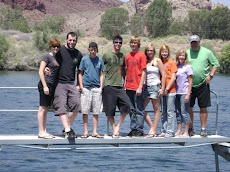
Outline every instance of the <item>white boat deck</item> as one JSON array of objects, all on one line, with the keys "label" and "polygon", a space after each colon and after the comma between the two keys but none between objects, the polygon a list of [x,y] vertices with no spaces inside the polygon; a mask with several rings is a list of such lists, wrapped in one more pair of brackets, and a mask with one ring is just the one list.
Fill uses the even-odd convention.
[{"label": "white boat deck", "polygon": [[182,145],[189,144],[199,144],[206,143],[215,144],[219,143],[230,142],[230,138],[218,135],[211,135],[205,138],[203,138],[198,135],[191,137],[182,138],[176,137],[168,138],[156,137],[152,138],[138,137],[132,137],[134,138],[126,137],[113,138],[110,136],[104,136],[104,138],[99,138],[101,139],[91,137],[91,136],[85,139],[86,138],[80,138],[80,137],[73,139],[66,139],[62,136],[57,136],[56,135],[54,139],[42,139],[37,137],[37,135],[0,135],[0,145],[115,145],[119,146],[121,144],[127,145],[132,144],[178,144]]}]

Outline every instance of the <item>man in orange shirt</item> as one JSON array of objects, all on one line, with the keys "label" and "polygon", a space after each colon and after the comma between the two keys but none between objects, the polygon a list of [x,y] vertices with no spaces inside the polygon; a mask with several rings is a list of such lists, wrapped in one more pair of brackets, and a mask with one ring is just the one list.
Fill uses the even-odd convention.
[{"label": "man in orange shirt", "polygon": [[131,118],[130,126],[131,130],[128,136],[132,137],[133,136],[139,137],[140,136],[144,136],[143,127],[144,129],[144,98],[142,90],[143,90],[143,86],[146,75],[146,67],[147,59],[144,53],[143,53],[139,50],[140,46],[140,39],[136,36],[132,36],[131,40],[130,41],[130,46],[132,50],[131,52],[127,54],[125,62],[126,64],[126,75],[125,84],[126,92],[129,97],[130,101],[130,120]]}]

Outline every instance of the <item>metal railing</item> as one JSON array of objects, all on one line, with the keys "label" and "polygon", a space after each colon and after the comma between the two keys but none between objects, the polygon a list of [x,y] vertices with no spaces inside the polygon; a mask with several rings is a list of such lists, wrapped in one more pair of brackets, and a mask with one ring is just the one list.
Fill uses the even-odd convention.
[{"label": "metal railing", "polygon": [[[216,98],[216,109],[213,111],[208,111],[208,113],[216,113],[215,130],[215,134],[218,135],[218,125],[219,109],[219,100],[218,96],[214,91],[210,91],[210,93],[214,94]],[[27,109],[0,109],[0,112],[36,112],[39,110],[35,109],[37,110]],[[37,89],[37,87],[0,87],[0,91],[2,89]],[[107,135],[109,135],[109,121],[107,117]],[[152,110],[148,110],[145,112],[155,112]],[[199,111],[194,111],[195,113],[199,113]],[[52,112],[53,110],[51,109],[48,111]],[[119,112],[117,109],[116,112]]]}]

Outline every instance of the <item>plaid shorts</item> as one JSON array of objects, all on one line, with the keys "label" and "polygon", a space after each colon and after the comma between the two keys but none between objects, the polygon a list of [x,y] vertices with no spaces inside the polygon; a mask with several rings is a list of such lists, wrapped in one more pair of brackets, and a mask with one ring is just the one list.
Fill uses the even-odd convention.
[{"label": "plaid shorts", "polygon": [[89,88],[83,88],[83,90],[81,94],[81,98],[82,114],[89,114],[92,109],[92,114],[98,114],[102,113],[103,108],[102,99],[102,89],[100,88],[91,87]]}]

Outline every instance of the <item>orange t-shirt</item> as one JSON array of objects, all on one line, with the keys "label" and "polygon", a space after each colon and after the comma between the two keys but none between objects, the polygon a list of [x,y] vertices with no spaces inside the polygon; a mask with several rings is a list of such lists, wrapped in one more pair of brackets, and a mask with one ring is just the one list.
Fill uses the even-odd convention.
[{"label": "orange t-shirt", "polygon": [[[169,83],[171,79],[172,73],[176,73],[177,72],[177,68],[176,64],[173,60],[169,60],[164,62],[163,63],[166,75],[166,88]],[[175,93],[176,91],[176,86],[175,81],[174,83],[168,91],[168,93]]]},{"label": "orange t-shirt", "polygon": [[128,90],[132,90],[136,91],[138,89],[142,74],[142,70],[145,69],[146,69],[147,59],[146,55],[143,52],[139,51],[136,53],[132,53],[127,54],[125,61],[127,71],[126,72],[126,81],[125,88]]}]

